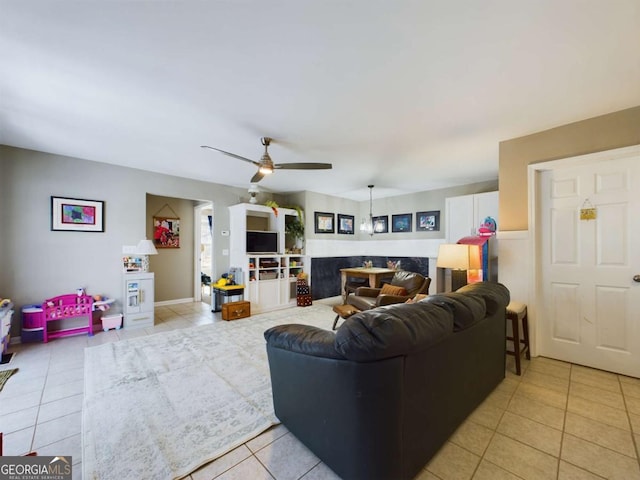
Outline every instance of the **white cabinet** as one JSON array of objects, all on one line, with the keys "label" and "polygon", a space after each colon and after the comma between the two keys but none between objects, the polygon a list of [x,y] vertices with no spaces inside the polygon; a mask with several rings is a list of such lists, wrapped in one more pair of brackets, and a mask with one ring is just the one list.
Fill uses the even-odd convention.
[{"label": "white cabinet", "polygon": [[[478,235],[478,229],[487,217],[492,217],[499,228],[498,215],[498,191],[446,198],[445,209],[445,229],[446,243],[457,243],[461,238]],[[486,246],[487,264],[486,274],[489,280],[497,281],[498,272],[497,243],[496,236],[492,236]],[[450,291],[450,271],[438,270],[438,292]],[[472,275],[471,270],[468,274]]]},{"label": "white cabinet", "polygon": [[148,272],[143,273],[130,273],[124,274],[124,298],[123,302],[124,328],[132,328],[154,326],[154,273]]},{"label": "white cabinet", "polygon": [[446,226],[445,228],[447,243],[455,243],[461,238],[469,236],[476,235],[479,227],[483,222],[485,218],[489,216],[493,218],[498,226],[498,191],[484,193],[446,198]]},{"label": "white cabinet", "polygon": [[[237,283],[243,283],[245,287],[245,300],[250,301],[252,314],[296,305],[296,276],[302,272],[309,273],[310,262],[305,255],[299,254],[285,253],[285,225],[288,217],[297,217],[297,211],[279,207],[277,216],[271,207],[252,204],[239,204],[230,207],[230,266],[242,269],[242,279],[235,279]],[[263,253],[247,253],[246,234],[247,230],[276,232],[278,239],[277,252]]]}]

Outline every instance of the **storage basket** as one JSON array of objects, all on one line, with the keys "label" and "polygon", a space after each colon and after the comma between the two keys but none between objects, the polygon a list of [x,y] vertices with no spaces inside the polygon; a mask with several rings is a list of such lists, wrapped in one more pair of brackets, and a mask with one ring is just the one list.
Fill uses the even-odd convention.
[{"label": "storage basket", "polygon": [[28,329],[37,329],[42,328],[43,324],[44,312],[40,305],[27,305],[22,308],[22,316],[23,328]]},{"label": "storage basket", "polygon": [[21,332],[21,343],[42,342],[43,340],[43,328],[41,327],[39,328],[32,328],[34,329],[23,328]]},{"label": "storage basket", "polygon": [[101,318],[103,329],[104,331],[108,331],[110,329],[120,329],[122,325],[122,321],[123,315],[121,314],[112,314],[108,315],[103,315]]}]

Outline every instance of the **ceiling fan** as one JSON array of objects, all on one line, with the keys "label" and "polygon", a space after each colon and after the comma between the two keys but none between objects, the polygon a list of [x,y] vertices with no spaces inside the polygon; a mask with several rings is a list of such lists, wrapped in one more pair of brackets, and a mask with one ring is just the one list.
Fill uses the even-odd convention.
[{"label": "ceiling fan", "polygon": [[266,175],[273,173],[273,170],[278,169],[314,170],[325,169],[332,169],[332,164],[328,163],[290,163],[274,164],[268,152],[268,148],[272,140],[270,137],[262,137],[261,142],[265,149],[259,162],[210,146],[202,145],[201,148],[206,148],[218,151],[229,156],[252,164],[257,166],[258,170],[251,180],[251,183],[257,183]]}]

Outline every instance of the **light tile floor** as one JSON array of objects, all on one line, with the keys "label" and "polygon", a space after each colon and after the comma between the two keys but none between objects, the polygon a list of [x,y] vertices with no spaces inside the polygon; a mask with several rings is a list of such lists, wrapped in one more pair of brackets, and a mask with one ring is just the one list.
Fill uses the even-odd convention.
[{"label": "light tile floor", "polygon": [[[477,410],[473,412],[418,476],[417,480],[490,479],[640,479],[640,380],[541,357],[523,362],[523,376],[515,376],[512,357],[508,357],[506,378]],[[85,347],[173,329],[221,321],[219,314],[212,314],[208,304],[190,303],[156,308],[156,327],[136,330],[100,331],[93,337],[81,336],[57,339],[48,343],[13,345],[10,350],[16,353],[12,362],[0,369],[19,367],[19,372],[9,379],[0,395],[0,429],[4,434],[5,455],[18,455],[34,450],[43,455],[72,455],[74,465],[74,479],[81,479],[81,410],[83,394],[83,351]],[[328,480],[339,478],[282,426],[277,426],[191,474],[190,480],[272,479],[281,480]]]}]

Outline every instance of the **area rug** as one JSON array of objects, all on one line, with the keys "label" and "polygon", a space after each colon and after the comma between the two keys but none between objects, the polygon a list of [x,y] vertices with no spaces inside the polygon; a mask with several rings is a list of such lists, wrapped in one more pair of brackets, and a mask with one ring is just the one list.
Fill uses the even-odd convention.
[{"label": "area rug", "polygon": [[82,414],[83,478],[101,480],[132,478],[139,479],[174,479],[181,478],[251,439],[278,422],[274,414],[267,357],[263,332],[272,326],[288,323],[302,323],[330,329],[333,318],[331,308],[320,303],[310,307],[281,310],[234,321],[176,330],[98,346],[85,349],[85,388]]},{"label": "area rug", "polygon": [[14,369],[4,370],[0,371],[0,390],[1,392],[3,388],[8,379],[15,373],[18,371],[18,367]]}]

